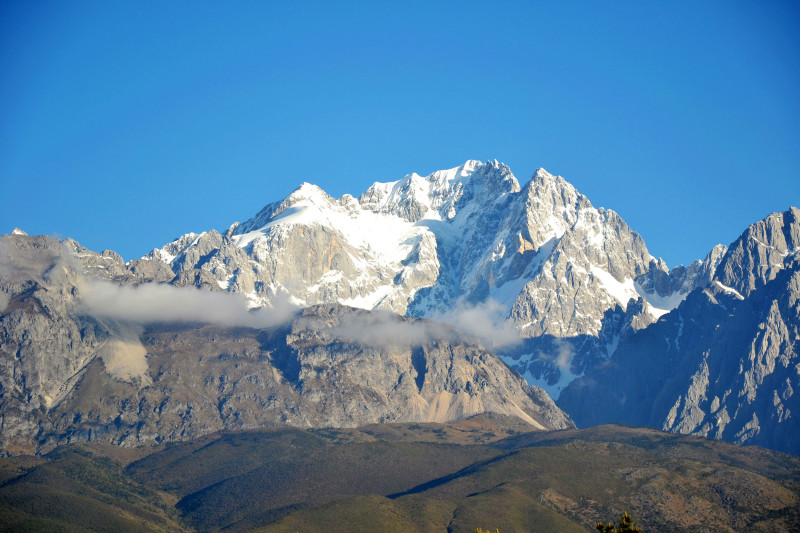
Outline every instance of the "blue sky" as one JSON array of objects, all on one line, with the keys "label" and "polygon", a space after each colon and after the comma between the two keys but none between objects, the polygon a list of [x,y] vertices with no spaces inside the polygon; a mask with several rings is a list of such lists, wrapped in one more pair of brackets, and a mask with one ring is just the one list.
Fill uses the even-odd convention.
[{"label": "blue sky", "polygon": [[283,198],[303,181],[315,183],[334,196],[362,193],[371,183],[456,166],[468,159],[506,161],[523,183],[539,166],[565,177],[596,205],[616,210],[644,238],[652,254],[663,257],[670,266],[700,258],[717,242],[730,243],[752,222],[800,202],[800,6],[792,1],[736,2],[43,2],[7,1],[0,6],[0,234],[18,226],[29,233],[72,237],[93,250],[114,249],[129,261],[185,232],[219,229],[252,216],[265,204]]}]

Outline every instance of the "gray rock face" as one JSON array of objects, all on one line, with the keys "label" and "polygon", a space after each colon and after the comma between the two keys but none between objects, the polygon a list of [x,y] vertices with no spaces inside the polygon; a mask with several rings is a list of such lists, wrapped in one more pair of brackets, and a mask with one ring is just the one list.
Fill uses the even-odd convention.
[{"label": "gray rock face", "polygon": [[[90,318],[68,319],[69,310],[75,303],[79,263],[85,256],[69,254],[72,243],[62,244],[54,239],[16,234],[9,237],[0,237],[0,294],[5,294],[6,304],[0,315],[0,425],[6,450],[15,451],[39,431],[37,413],[45,411],[63,399],[75,385],[75,377],[94,357],[110,331]],[[98,264],[108,263],[111,267],[117,266],[116,258],[94,254],[87,269],[94,270]],[[17,435],[26,435],[21,444],[17,442]]]},{"label": "gray rock face", "polygon": [[660,263],[655,264],[648,272],[636,278],[636,283],[642,292],[649,294],[652,299],[660,299],[686,295],[694,289],[708,287],[711,283],[717,268],[728,250],[726,246],[720,244],[714,247],[707,255],[704,260],[695,261],[687,267],[680,265],[668,271],[665,266]]},{"label": "gray rock face", "polygon": [[716,280],[724,286],[732,288],[745,298],[752,291],[763,286],[772,279],[784,268],[787,257],[794,255],[800,248],[800,210],[793,207],[785,213],[775,213],[751,226],[732,244],[722,260],[716,272]]},{"label": "gray rock face", "polygon": [[[533,278],[525,284],[523,291],[516,299],[511,311],[511,318],[529,337],[547,334],[562,337],[569,337],[581,334],[598,334],[605,311],[619,305],[626,307],[630,299],[636,296],[633,279],[647,271],[650,261],[650,256],[640,236],[630,230],[614,211],[594,211],[588,202],[582,199],[585,204],[580,214],[582,218],[574,223],[555,245],[553,251]],[[616,238],[607,238],[610,233]]]},{"label": "gray rock face", "polygon": [[[125,445],[189,439],[223,429],[249,429],[287,424],[302,427],[341,427],[391,421],[450,421],[481,413],[513,414],[539,429],[573,427],[570,419],[540,390],[529,386],[497,357],[444,325],[332,305],[307,308],[288,325],[266,329],[189,324],[136,324],[95,315],[81,297],[92,276],[132,283],[138,280],[115,255],[90,253],[73,242],[61,243],[48,237],[0,236],[0,287],[8,299],[0,314],[0,448],[7,453],[44,451],[63,442],[99,440]],[[210,275],[208,271],[192,268],[177,275]]]},{"label": "gray rock face", "polygon": [[800,427],[796,416],[800,403],[794,392],[800,384],[800,252],[795,244],[800,228],[796,208],[783,213],[776,213],[748,228],[723,257],[711,283],[707,288],[694,290],[677,310],[663,317],[655,324],[624,339],[610,360],[569,385],[559,398],[558,404],[573,416],[580,426],[614,421],[763,446],[796,454],[800,454]]},{"label": "gray rock face", "polygon": [[[589,200],[563,179],[540,169],[522,188],[508,167],[497,162],[469,161],[461,166],[424,177],[414,174],[392,183],[375,183],[357,199],[348,195],[336,200],[314,185],[304,184],[283,201],[269,204],[250,220],[232,225],[226,233],[187,234],[146,256],[148,260],[159,261],[176,273],[175,282],[209,288],[212,276],[223,290],[247,295],[254,307],[268,307],[281,297],[305,305],[337,303],[360,308],[389,310],[407,316],[445,318],[480,305],[492,309],[499,327],[525,339],[551,336],[576,341],[587,336],[594,338],[574,366],[542,366],[542,358],[513,351],[514,359],[506,359],[532,383],[549,387],[554,378],[561,384],[579,374],[590,358],[605,359],[619,336],[613,328],[601,333],[609,312],[625,315],[630,300],[643,299],[628,323],[643,325],[676,306],[694,286],[710,276],[701,270],[709,261],[670,271],[650,255],[643,240],[613,211],[594,208]],[[185,274],[186,270],[206,272],[205,276]]]}]

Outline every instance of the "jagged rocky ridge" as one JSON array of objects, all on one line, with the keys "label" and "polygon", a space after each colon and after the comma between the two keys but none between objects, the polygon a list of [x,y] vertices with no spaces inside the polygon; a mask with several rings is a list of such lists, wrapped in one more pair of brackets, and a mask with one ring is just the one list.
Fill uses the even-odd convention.
[{"label": "jagged rocky ridge", "polygon": [[[270,204],[246,222],[232,225],[223,235],[215,231],[186,234],[145,257],[169,268],[178,282],[247,295],[253,306],[270,306],[277,299],[289,299],[303,305],[335,302],[365,309],[384,309],[409,316],[442,318],[469,327],[460,317],[475,307],[505,335],[484,337],[484,341],[509,357],[505,360],[528,379],[556,397],[562,388],[594,362],[607,358],[626,331],[646,326],[678,304],[693,288],[706,286],[724,250],[716,249],[703,261],[669,271],[664,263],[650,255],[643,240],[613,211],[595,207],[568,182],[541,169],[522,187],[508,167],[496,161],[468,161],[464,165],[422,177],[414,173],[394,182],[374,184],[358,198],[346,195],[336,200],[314,185],[304,184],[283,201]],[[552,358],[547,339],[565,339],[581,348],[567,350],[567,360]],[[520,338],[534,340],[508,347]]]},{"label": "jagged rocky ridge", "polygon": [[722,259],[708,287],[694,291],[673,311],[654,324],[623,339],[613,356],[570,384],[559,398],[559,405],[572,415],[579,426],[614,421],[762,446],[795,454],[800,453],[800,401],[795,393],[800,381],[800,210],[792,208],[784,213],[775,213],[752,225],[732,244]]},{"label": "jagged rocky ridge", "polygon": [[263,328],[191,323],[135,323],[85,303],[97,278],[133,283],[139,271],[163,272],[158,265],[139,261],[126,266],[116,254],[91,252],[73,242],[17,234],[0,237],[2,291],[6,300],[0,314],[0,447],[7,453],[43,451],[65,442],[100,440],[128,446],[155,442],[189,440],[214,431],[288,425],[300,427],[349,427],[378,422],[407,421],[452,421],[480,413],[513,415],[540,429],[575,427],[542,390],[530,386],[495,356],[447,325],[331,304],[305,308],[289,321]]}]

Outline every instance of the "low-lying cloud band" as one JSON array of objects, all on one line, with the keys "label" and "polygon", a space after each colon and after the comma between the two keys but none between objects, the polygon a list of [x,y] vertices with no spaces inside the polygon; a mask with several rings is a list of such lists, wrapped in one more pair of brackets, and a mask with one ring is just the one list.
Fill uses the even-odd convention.
[{"label": "low-lying cloud band", "polygon": [[173,322],[195,322],[210,323],[225,326],[241,326],[259,328],[271,327],[289,321],[298,308],[285,300],[274,301],[272,307],[248,310],[248,299],[242,295],[218,292],[211,292],[191,287],[176,287],[171,285],[152,283],[135,286],[118,285],[111,282],[91,280],[84,282],[81,288],[81,299],[85,312],[97,316],[142,323]]}]

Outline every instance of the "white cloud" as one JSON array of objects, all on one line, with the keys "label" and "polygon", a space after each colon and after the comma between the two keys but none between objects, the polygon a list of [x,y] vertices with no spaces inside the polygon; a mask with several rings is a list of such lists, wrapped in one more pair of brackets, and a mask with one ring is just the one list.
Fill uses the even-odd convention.
[{"label": "white cloud", "polygon": [[343,318],[339,324],[327,332],[343,341],[376,346],[419,346],[430,342],[434,339],[450,339],[455,332],[445,324],[429,321],[421,321],[404,319],[390,312],[373,312],[369,314],[360,313]]},{"label": "white cloud", "polygon": [[[505,309],[501,304],[491,299],[476,305],[463,304],[447,312],[437,314],[428,320],[405,320],[390,312],[373,312],[369,314],[358,314],[344,318],[338,325],[330,329],[328,333],[344,341],[361,343],[376,346],[387,346],[391,345],[408,346],[422,345],[437,339],[441,340],[452,341],[460,332],[478,340],[488,349],[497,349],[510,347],[522,341],[514,325],[505,320]],[[308,326],[315,328],[321,326],[315,323]]]},{"label": "white cloud", "polygon": [[521,340],[519,333],[512,323],[506,321],[506,311],[503,305],[490,298],[485,301],[475,305],[463,303],[458,305],[452,310],[438,314],[431,318],[454,325],[459,329],[477,338],[488,348],[504,348],[518,344]]},{"label": "white cloud", "polygon": [[177,287],[164,284],[150,283],[132,287],[104,281],[86,280],[80,287],[82,304],[85,312],[91,315],[141,323],[172,322],[195,322],[210,323],[225,326],[242,326],[258,328],[270,327],[290,320],[297,308],[287,300],[273,302],[272,308],[264,308],[248,311],[248,300],[243,296],[229,293],[211,292],[191,287]]}]

